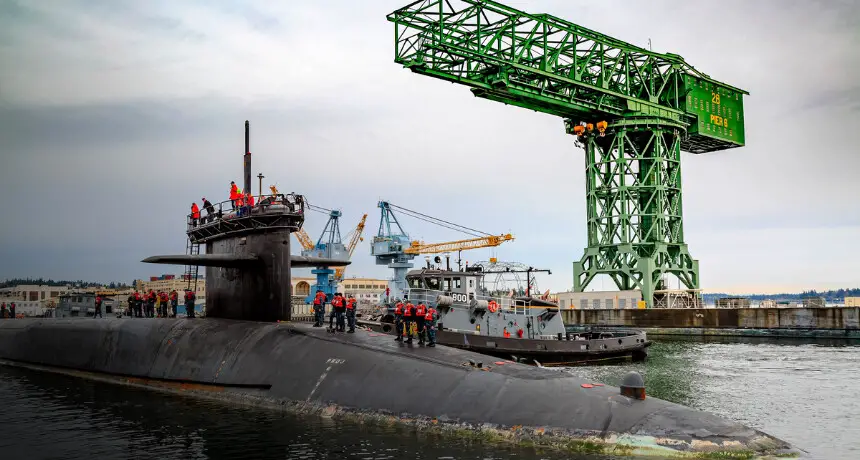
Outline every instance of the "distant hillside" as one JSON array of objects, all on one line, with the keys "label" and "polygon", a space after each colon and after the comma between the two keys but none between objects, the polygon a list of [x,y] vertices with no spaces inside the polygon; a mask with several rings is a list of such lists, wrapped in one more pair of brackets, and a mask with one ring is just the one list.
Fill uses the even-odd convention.
[{"label": "distant hillside", "polygon": [[823,297],[830,302],[840,302],[846,297],[860,297],[860,288],[851,288],[847,289],[843,289],[823,291],[810,290],[799,293],[763,294],[748,294],[740,295],[736,294],[714,293],[709,293],[703,294],[703,299],[705,303],[714,303],[716,299],[728,297],[745,297],[754,301],[769,300],[799,301],[806,297]]},{"label": "distant hillside", "polygon": [[76,287],[80,287],[84,288],[89,287],[97,287],[106,286],[111,289],[130,287],[127,284],[112,282],[108,284],[93,282],[88,282],[81,280],[74,281],[64,280],[56,280],[50,279],[46,280],[41,278],[37,279],[28,278],[24,279],[16,279],[10,279],[0,282],[0,288],[4,288],[19,285],[33,285],[56,286],[64,286],[68,285]]}]

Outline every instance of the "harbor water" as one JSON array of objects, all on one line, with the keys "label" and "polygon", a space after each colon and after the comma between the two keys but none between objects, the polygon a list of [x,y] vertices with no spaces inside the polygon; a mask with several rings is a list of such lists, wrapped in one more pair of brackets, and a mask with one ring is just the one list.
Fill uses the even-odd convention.
[{"label": "harbor water", "polygon": [[[14,368],[0,367],[0,459],[44,459],[197,458],[201,459],[238,458],[327,459],[605,459],[613,457],[577,455],[489,444],[473,439],[431,437],[398,426],[367,426],[320,418],[303,418],[266,410],[248,408]],[[705,343],[697,341],[658,341],[651,347],[648,362],[558,369],[615,386],[626,372],[634,369],[645,375],[648,395],[695,407],[747,424],[789,441],[819,459],[860,459],[860,399],[855,394],[860,375],[859,345],[855,343],[758,343],[731,341]]]}]

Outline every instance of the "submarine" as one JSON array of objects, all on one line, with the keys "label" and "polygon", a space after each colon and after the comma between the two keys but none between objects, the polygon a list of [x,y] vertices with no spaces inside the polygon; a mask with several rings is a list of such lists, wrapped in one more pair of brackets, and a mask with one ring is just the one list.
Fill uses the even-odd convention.
[{"label": "submarine", "polygon": [[[97,321],[74,318],[0,320],[0,364],[233,403],[368,423],[399,423],[432,433],[598,454],[682,458],[741,458],[804,457],[805,452],[776,437],[705,412],[646,396],[645,385],[636,373],[629,374],[620,388],[592,383],[570,374],[516,363],[465,350],[441,346],[431,349],[393,341],[389,335],[358,329],[355,334],[333,334],[307,323],[291,322],[291,267],[344,266],[344,261],[290,255],[290,235],[304,223],[304,199],[298,194],[268,197],[252,209],[233,210],[230,202],[199,221],[189,216],[187,233],[192,243],[205,247],[205,253],[155,256],[143,260],[147,263],[197,265],[207,268],[207,318],[113,318]],[[245,123],[244,190],[250,190],[249,126]]]}]

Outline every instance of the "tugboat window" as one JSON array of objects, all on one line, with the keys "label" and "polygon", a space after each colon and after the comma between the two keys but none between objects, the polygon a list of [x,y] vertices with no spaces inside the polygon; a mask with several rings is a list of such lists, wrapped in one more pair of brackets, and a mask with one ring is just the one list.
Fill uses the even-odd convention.
[{"label": "tugboat window", "polygon": [[454,284],[454,288],[457,289],[461,289],[461,278],[459,277],[455,277],[454,279],[453,277]]},{"label": "tugboat window", "polygon": [[427,278],[426,280],[427,286],[425,286],[429,289],[434,290],[439,290],[440,285],[440,281],[439,278]]},{"label": "tugboat window", "polygon": [[442,290],[447,292],[451,290],[451,279],[449,278],[444,278],[443,281],[443,288]]}]

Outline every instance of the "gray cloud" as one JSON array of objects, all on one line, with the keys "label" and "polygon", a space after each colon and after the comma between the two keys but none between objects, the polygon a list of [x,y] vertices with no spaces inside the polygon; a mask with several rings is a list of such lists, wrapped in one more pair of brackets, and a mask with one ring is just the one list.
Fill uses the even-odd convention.
[{"label": "gray cloud", "polygon": [[[227,184],[241,173],[242,121],[251,119],[255,170],[283,190],[305,193],[315,204],[344,210],[344,230],[369,213],[366,237],[377,230],[379,198],[490,232],[513,232],[518,240],[495,249],[468,252],[471,261],[495,256],[552,268],[554,275],[542,284],[557,289],[571,286],[571,262],[579,258],[585,242],[584,158],[556,118],[475,98],[464,88],[412,74],[393,63],[392,27],[383,16],[406,2],[187,2],[152,4],[133,2],[6,2],[0,5],[0,188],[0,212],[9,217],[0,230],[0,276],[35,276],[126,280],[162,270],[135,262],[150,254],[184,251],[183,217],[192,200],[226,198]],[[546,11],[631,42],[681,54],[703,72],[746,89],[747,147],[700,156],[683,154],[685,233],[693,255],[701,259],[705,289],[804,289],[839,282],[859,284],[849,262],[860,258],[860,249],[842,239],[860,232],[860,183],[855,179],[860,163],[853,134],[860,122],[857,85],[860,75],[856,2],[793,2],[649,3],[647,8],[618,0],[595,4],[511,1],[512,6],[535,12]],[[405,219],[404,225],[413,238],[434,241],[459,238],[457,234]],[[386,277],[388,270],[374,265],[365,241],[348,273]],[[307,223],[307,231],[316,238],[326,219],[315,215]]]}]

